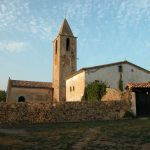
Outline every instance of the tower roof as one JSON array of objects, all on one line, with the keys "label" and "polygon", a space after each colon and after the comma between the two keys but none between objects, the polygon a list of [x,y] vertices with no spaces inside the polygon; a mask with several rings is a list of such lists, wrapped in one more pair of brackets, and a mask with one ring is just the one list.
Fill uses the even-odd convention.
[{"label": "tower roof", "polygon": [[74,36],[70,27],[66,18],[65,18],[61,26],[60,30],[58,34],[66,35],[73,36]]}]

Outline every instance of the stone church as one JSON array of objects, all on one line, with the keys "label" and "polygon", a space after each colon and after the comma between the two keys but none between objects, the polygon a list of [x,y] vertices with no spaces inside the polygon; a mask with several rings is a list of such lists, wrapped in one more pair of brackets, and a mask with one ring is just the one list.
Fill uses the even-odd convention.
[{"label": "stone church", "polygon": [[54,41],[53,63],[53,82],[39,82],[31,81],[13,80],[9,78],[8,82],[7,91],[7,97],[6,101],[9,102],[65,102],[66,100],[66,77],[76,72],[76,63],[76,45],[77,37],[74,36],[70,27],[66,19],[64,19],[58,34]]},{"label": "stone church", "polygon": [[123,89],[130,82],[145,82],[150,81],[150,71],[136,65],[127,61],[125,61],[114,63],[86,68],[83,68],[77,71],[77,37],[75,37],[66,19],[64,19],[58,34],[54,41],[53,60],[53,83],[47,82],[24,81],[20,80],[13,80],[9,78],[8,82],[7,91],[7,102],[54,102],[77,101],[81,101],[81,97],[83,96],[85,86],[89,83],[96,80],[102,81],[106,82],[109,87],[113,88],[118,89],[118,82],[121,76],[122,77],[123,83]]}]

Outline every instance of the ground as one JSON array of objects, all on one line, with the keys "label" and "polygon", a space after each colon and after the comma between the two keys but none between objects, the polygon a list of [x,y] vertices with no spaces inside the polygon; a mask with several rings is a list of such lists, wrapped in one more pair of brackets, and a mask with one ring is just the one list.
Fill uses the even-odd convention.
[{"label": "ground", "polygon": [[0,150],[30,150],[28,149],[37,150],[58,150],[56,149],[65,150],[100,150],[150,150],[150,118],[145,118],[143,119],[124,120],[110,121],[96,121],[76,123],[66,123],[44,124],[17,124],[13,125],[7,124],[0,125]]}]

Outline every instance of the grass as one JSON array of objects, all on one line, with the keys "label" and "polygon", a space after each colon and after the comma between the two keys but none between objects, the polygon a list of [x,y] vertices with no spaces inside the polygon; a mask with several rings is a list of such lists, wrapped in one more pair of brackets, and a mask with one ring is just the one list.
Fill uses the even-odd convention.
[{"label": "grass", "polygon": [[78,149],[77,150],[83,149],[88,150],[98,149],[111,150],[140,150],[145,143],[150,143],[150,119],[143,119],[145,120],[137,119],[129,120],[105,121],[96,121],[76,123],[66,123],[44,124],[6,124],[0,125],[0,150],[55,150],[59,149],[64,150]]}]

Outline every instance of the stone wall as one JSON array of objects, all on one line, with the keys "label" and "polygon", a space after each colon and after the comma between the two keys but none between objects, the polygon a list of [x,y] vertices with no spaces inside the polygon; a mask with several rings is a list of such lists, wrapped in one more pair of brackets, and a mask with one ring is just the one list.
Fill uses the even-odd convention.
[{"label": "stone wall", "polygon": [[0,103],[0,123],[17,123],[21,122],[34,123],[45,123],[66,122],[76,122],[83,121],[98,120],[119,119],[123,116],[124,112],[129,109],[129,104],[125,101],[111,101],[107,102],[96,102],[92,103],[86,102],[70,102],[62,104],[58,103],[58,104],[53,105],[49,103]]},{"label": "stone wall", "polygon": [[109,101],[118,100],[122,100],[122,92],[120,90],[111,88],[107,88],[106,90],[106,94],[102,97],[101,101]]}]

